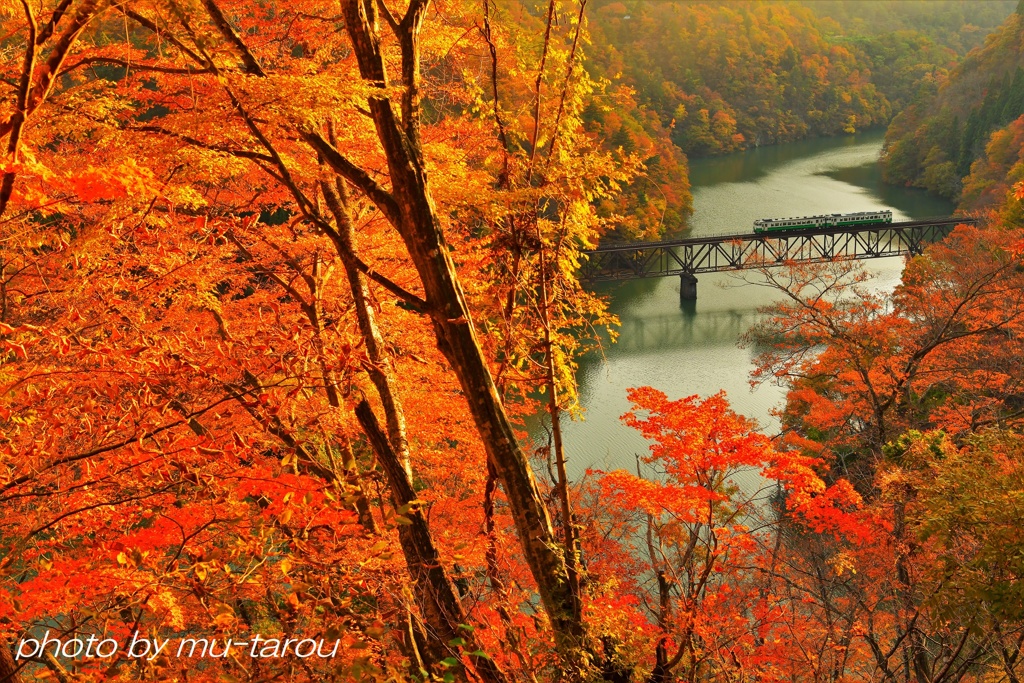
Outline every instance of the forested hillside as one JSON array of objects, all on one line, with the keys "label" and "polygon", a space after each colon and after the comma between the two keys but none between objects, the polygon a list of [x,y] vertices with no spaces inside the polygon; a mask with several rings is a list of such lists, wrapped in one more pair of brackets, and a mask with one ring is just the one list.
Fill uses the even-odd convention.
[{"label": "forested hillside", "polygon": [[950,75],[939,83],[931,96],[921,98],[894,120],[888,132],[883,160],[885,177],[889,182],[916,185],[961,202],[961,208],[970,209],[1002,202],[1009,184],[1020,176],[1020,170],[1014,168],[1019,160],[1019,117],[1024,115],[1024,8],[1022,4],[986,41],[984,46],[970,53]]},{"label": "forested hillside", "polygon": [[[592,15],[593,40],[598,46],[590,68],[636,89],[642,103],[648,105],[671,130],[672,141],[689,154],[714,154],[813,135],[830,135],[884,123],[917,95],[922,81],[933,81],[955,63],[962,41],[951,34],[981,37],[1003,20],[1013,7],[1005,2],[955,3],[853,3],[649,2],[635,0],[628,2],[597,2]],[[917,20],[925,11],[931,19],[919,29]]]},{"label": "forested hillside", "polygon": [[939,45],[953,49],[960,55],[982,45],[986,36],[1003,22],[1016,6],[1018,0],[979,0],[964,2],[957,0],[901,0],[894,2],[883,0],[808,0],[803,3],[813,9],[816,15],[834,20],[842,29],[845,34],[882,37],[897,32],[909,31],[928,38]]},{"label": "forested hillside", "polygon": [[857,51],[826,38],[821,23],[808,8],[792,4],[730,3],[678,3],[614,2],[598,4],[594,11],[593,41],[614,48],[596,52],[593,63],[605,75],[623,73],[623,81],[637,89],[644,101],[671,127],[672,140],[688,154],[716,154],[808,136],[847,132],[889,120],[890,105],[871,81],[868,66]]}]

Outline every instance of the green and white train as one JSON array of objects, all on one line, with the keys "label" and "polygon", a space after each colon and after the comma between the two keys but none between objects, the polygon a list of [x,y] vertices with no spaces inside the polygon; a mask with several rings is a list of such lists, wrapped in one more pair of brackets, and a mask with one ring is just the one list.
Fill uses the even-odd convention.
[{"label": "green and white train", "polygon": [[759,234],[770,232],[806,229],[876,224],[892,224],[892,211],[876,211],[874,212],[860,212],[856,213],[823,215],[775,219],[771,218],[754,220],[754,233]]}]

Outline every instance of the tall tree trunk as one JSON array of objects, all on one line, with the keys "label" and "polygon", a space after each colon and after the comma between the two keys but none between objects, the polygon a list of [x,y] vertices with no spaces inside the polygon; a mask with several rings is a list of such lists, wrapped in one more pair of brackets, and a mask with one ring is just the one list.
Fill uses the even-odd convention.
[{"label": "tall tree trunk", "polygon": [[[523,551],[550,619],[558,645],[571,668],[582,668],[582,649],[588,645],[580,606],[572,589],[565,559],[553,532],[552,526],[527,458],[517,442],[479,344],[431,196],[426,169],[418,141],[416,88],[419,72],[418,35],[427,4],[426,0],[413,0],[400,24],[394,27],[401,44],[406,93],[403,98],[404,121],[400,119],[390,96],[382,94],[369,99],[369,108],[388,163],[396,214],[393,221],[408,249],[422,281],[438,344],[456,373],[488,455],[504,487],[520,537]],[[343,0],[342,9],[363,79],[379,88],[389,88],[381,46],[376,3],[372,0]]]},{"label": "tall tree trunk", "polygon": [[[385,350],[384,340],[377,325],[366,277],[353,266],[351,260],[343,257],[342,261],[350,287],[359,327],[371,365],[366,370],[383,404],[389,440],[398,455],[407,474],[411,477],[412,473],[404,410],[395,386],[394,372],[391,361]],[[326,181],[321,182],[321,188],[327,205],[335,220],[339,250],[354,254],[354,233],[348,205],[348,192],[343,180],[339,177],[333,185]],[[333,125],[330,129],[330,141],[332,145],[336,142]]]},{"label": "tall tree trunk", "polygon": [[558,400],[554,351],[551,329],[550,308],[546,249],[538,223],[537,234],[539,249],[539,273],[541,320],[544,332],[545,366],[545,381],[548,394],[548,407],[551,423],[557,478],[556,487],[561,509],[563,543],[570,588],[575,601],[574,610],[581,611],[582,598],[580,590],[579,552],[573,518],[560,421],[560,405]]},{"label": "tall tree trunk", "polygon": [[[403,518],[398,527],[399,537],[411,576],[418,603],[426,621],[430,625],[427,646],[433,664],[447,657],[459,657],[459,651],[448,643],[460,637],[470,645],[466,650],[477,651],[472,633],[459,628],[469,621],[454,585],[445,569],[433,540],[423,511],[413,505],[416,495],[411,483],[398,457],[380,426],[368,402],[364,398],[356,407],[356,415],[390,481],[395,504]],[[502,670],[488,657],[469,655],[481,678],[490,683],[503,683],[507,680]]]},{"label": "tall tree trunk", "polygon": [[[460,626],[470,622],[449,574],[441,562],[425,516],[419,509],[405,510],[416,497],[412,482],[412,469],[403,408],[395,386],[393,370],[377,325],[366,279],[347,259],[342,259],[352,294],[359,326],[371,364],[367,371],[380,397],[386,418],[387,434],[381,429],[368,402],[364,398],[356,408],[356,416],[383,468],[393,495],[395,507],[409,523],[398,526],[399,538],[420,609],[429,627],[425,636],[426,648],[432,664],[459,653],[448,644],[457,637],[472,643],[475,639]],[[334,184],[324,181],[321,186],[326,202],[335,219],[339,241],[338,248],[354,254],[353,229],[349,211],[347,189],[340,177]],[[474,663],[484,681],[500,683],[506,679],[502,670],[489,658],[473,657]],[[330,132],[330,142],[335,144],[333,128]]]}]

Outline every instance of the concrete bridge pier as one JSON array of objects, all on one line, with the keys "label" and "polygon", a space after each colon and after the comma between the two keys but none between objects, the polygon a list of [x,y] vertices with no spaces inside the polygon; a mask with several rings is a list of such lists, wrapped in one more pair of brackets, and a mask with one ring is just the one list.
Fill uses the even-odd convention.
[{"label": "concrete bridge pier", "polygon": [[683,272],[680,276],[680,300],[682,304],[688,301],[696,301],[697,297],[697,287],[698,279],[692,274]]}]

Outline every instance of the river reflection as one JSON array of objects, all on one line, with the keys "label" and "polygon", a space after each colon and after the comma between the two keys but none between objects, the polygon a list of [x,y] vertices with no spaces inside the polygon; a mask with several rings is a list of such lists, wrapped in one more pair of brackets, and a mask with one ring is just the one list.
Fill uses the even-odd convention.
[{"label": "river reflection", "polygon": [[[635,468],[636,454],[647,452],[647,442],[634,431],[621,424],[619,418],[629,407],[626,388],[650,385],[675,398],[696,394],[706,396],[724,389],[736,411],[755,419],[769,434],[779,427],[770,411],[782,403],[783,390],[767,383],[752,389],[749,383],[753,351],[738,346],[739,339],[759,318],[758,308],[777,299],[775,292],[759,284],[757,274],[712,273],[699,276],[698,300],[685,311],[680,305],[678,279],[668,278],[602,284],[596,289],[609,296],[612,310],[622,319],[619,341],[580,358],[580,400],[586,411],[585,420],[563,424],[569,473],[575,481],[588,469]],[[691,235],[749,231],[755,218],[891,209],[896,221],[950,214],[952,205],[920,191],[883,185],[877,163],[884,133],[877,131],[840,138],[820,139],[763,148],[729,156],[691,161],[691,179],[694,203]],[[877,288],[889,291],[898,283],[904,259],[888,258],[864,262]],[[531,432],[543,442],[545,430],[534,424]]]},{"label": "river reflection", "polygon": [[629,317],[623,319],[615,349],[616,353],[640,353],[692,348],[699,344],[728,344],[733,342],[750,327],[755,318],[749,311],[738,310],[706,311],[698,316],[695,310],[689,314],[684,310],[680,316],[679,312],[647,317]]}]

